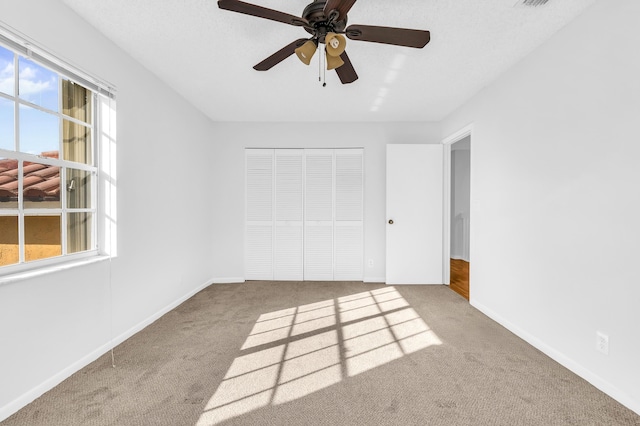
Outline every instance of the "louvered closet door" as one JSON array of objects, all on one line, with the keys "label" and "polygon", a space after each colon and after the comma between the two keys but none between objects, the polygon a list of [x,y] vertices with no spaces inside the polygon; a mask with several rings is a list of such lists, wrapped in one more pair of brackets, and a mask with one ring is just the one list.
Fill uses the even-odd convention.
[{"label": "louvered closet door", "polygon": [[245,267],[245,280],[274,280],[273,269],[273,226],[274,168],[274,150],[261,149],[259,150],[246,150],[246,222]]},{"label": "louvered closet door", "polygon": [[363,272],[363,149],[292,149],[288,150],[256,149],[246,149],[246,266],[245,279],[251,280],[362,280]]},{"label": "louvered closet door", "polygon": [[305,280],[334,280],[333,249],[333,237],[334,161],[334,152],[330,149],[306,149],[305,154],[305,230],[304,253],[305,257],[304,268],[304,274]]},{"label": "louvered closet door", "polygon": [[363,149],[343,149],[335,151],[335,212],[334,235],[335,244],[334,261],[334,279],[338,281],[363,280]]},{"label": "louvered closet door", "polygon": [[274,280],[304,280],[303,269],[303,149],[282,149],[275,151],[275,233],[274,256]]}]

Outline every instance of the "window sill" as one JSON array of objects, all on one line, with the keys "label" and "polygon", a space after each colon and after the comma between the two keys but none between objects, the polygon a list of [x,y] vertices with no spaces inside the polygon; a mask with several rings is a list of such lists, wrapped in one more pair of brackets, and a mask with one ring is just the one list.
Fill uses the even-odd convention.
[{"label": "window sill", "polygon": [[0,277],[0,287],[9,284],[38,277],[45,275],[78,267],[109,260],[111,257],[104,255],[98,255],[90,257],[74,260],[53,265],[44,266],[34,269],[12,273]]}]

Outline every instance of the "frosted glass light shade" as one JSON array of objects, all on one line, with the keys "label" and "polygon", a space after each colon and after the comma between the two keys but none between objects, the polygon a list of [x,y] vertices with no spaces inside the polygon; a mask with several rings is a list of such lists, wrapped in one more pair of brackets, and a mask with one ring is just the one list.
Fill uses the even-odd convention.
[{"label": "frosted glass light shade", "polygon": [[327,51],[326,58],[327,70],[330,70],[341,67],[343,64],[344,66],[344,61],[339,57],[341,56],[331,56]]},{"label": "frosted glass light shade", "polygon": [[327,53],[331,56],[337,57],[341,55],[345,51],[346,45],[346,40],[344,36],[330,32],[326,35],[325,39],[326,49]]},{"label": "frosted glass light shade", "polygon": [[300,60],[307,65],[309,65],[311,60],[315,53],[317,47],[314,41],[310,40],[299,47],[295,49],[295,53]]}]

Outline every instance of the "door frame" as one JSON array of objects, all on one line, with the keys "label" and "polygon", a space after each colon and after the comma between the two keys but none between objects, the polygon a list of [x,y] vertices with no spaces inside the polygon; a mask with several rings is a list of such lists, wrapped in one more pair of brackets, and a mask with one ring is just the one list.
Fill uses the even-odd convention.
[{"label": "door frame", "polygon": [[[451,239],[451,193],[452,189],[451,184],[451,174],[452,170],[451,163],[451,148],[453,144],[469,136],[473,141],[473,122],[443,139],[442,144],[444,145],[443,154],[444,191],[443,192],[443,281],[445,285],[450,285],[450,261]],[[469,221],[472,222],[471,217],[474,211],[471,208]],[[473,182],[471,182],[470,193],[473,194]]]}]

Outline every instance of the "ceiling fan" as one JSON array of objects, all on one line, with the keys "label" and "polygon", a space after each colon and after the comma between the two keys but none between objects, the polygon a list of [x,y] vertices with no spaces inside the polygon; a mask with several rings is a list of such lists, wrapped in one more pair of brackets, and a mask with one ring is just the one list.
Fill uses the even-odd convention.
[{"label": "ceiling fan", "polygon": [[347,14],[357,0],[316,0],[306,6],[300,17],[237,0],[218,0],[218,6],[222,9],[254,16],[304,28],[312,37],[308,39],[304,38],[296,40],[278,51],[253,67],[256,71],[267,71],[295,53],[302,62],[309,65],[312,57],[320,44],[325,44],[326,64],[328,70],[335,69],[338,76],[343,84],[351,83],[358,79],[356,72],[345,50],[346,40],[342,34],[346,35],[348,39],[419,48],[423,48],[430,40],[430,31],[410,29],[362,25],[351,25],[347,27]]}]

